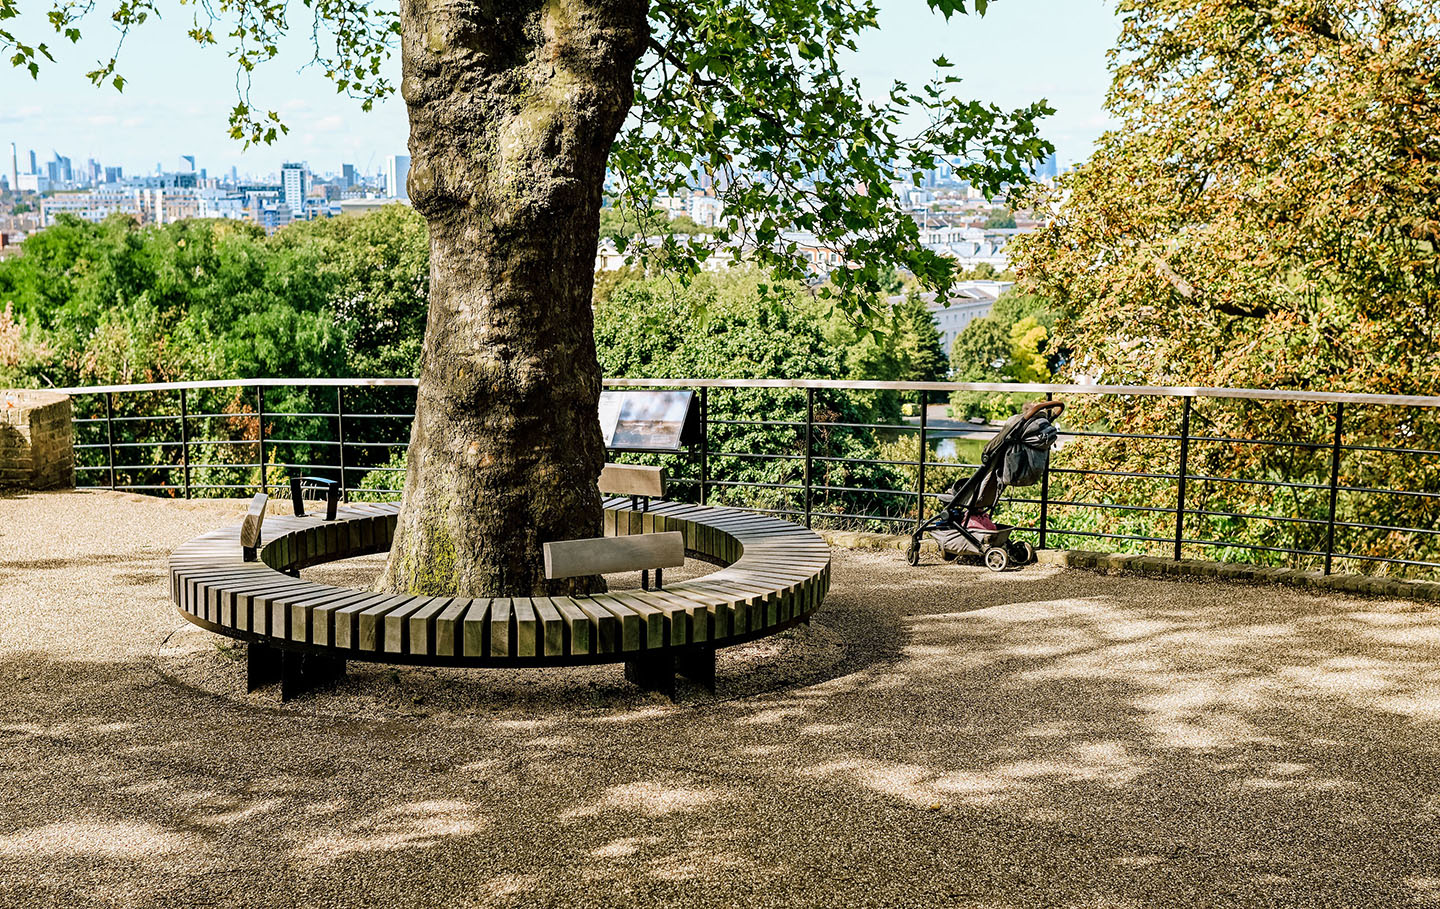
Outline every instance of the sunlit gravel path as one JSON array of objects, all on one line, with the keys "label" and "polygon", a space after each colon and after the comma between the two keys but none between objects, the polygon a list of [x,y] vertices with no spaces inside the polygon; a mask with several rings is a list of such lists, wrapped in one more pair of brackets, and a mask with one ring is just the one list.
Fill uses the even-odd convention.
[{"label": "sunlit gravel path", "polygon": [[[625,686],[618,665],[551,672],[445,671],[356,664],[340,687],[281,706],[274,690],[245,695],[240,649],[182,622],[168,600],[164,564],[170,547],[237,517],[237,502],[183,503],[110,492],[0,496],[0,907],[912,906],[917,907],[1440,906],[1440,607],[1219,582],[1171,581],[1035,567],[997,577],[974,565],[905,566],[899,553],[837,553],[834,589],[812,626],[722,655],[718,694],[682,687],[678,703]],[[362,585],[379,564],[373,559],[313,573]]]}]

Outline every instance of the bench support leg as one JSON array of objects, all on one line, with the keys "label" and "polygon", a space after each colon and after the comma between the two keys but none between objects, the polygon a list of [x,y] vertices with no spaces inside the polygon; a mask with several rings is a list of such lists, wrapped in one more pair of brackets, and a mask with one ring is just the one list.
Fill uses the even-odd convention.
[{"label": "bench support leg", "polygon": [[320,654],[303,653],[284,649],[281,653],[281,701],[286,702],[304,693],[334,682],[345,675],[346,663],[344,659]]},{"label": "bench support leg", "polygon": [[716,650],[712,647],[695,647],[679,653],[675,659],[675,668],[678,673],[711,692],[715,692],[716,658]]},{"label": "bench support leg", "polygon": [[281,652],[266,644],[251,641],[246,648],[247,693],[281,678]]},{"label": "bench support leg", "polygon": [[675,691],[675,664],[673,656],[668,653],[661,653],[639,657],[625,662],[625,676],[628,681],[646,690],[661,692],[673,698]]}]

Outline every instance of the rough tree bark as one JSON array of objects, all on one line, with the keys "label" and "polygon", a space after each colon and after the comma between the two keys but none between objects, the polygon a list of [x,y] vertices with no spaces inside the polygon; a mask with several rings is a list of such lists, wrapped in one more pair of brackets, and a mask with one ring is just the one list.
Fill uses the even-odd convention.
[{"label": "rough tree bark", "polygon": [[542,542],[600,534],[602,514],[596,484],[605,456],[597,415],[600,375],[593,341],[591,293],[607,154],[633,99],[633,71],[649,35],[646,0],[402,0],[402,94],[409,109],[411,166],[407,187],[413,204],[429,223],[431,258],[429,311],[401,515],[381,587],[392,592],[468,595],[524,595],[587,592],[599,579],[547,582],[543,577]]}]

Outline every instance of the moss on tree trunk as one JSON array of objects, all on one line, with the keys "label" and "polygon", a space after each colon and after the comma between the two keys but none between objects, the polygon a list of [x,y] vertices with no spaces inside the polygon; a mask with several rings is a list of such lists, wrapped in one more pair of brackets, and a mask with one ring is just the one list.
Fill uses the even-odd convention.
[{"label": "moss on tree trunk", "polygon": [[610,146],[631,104],[633,70],[648,37],[646,0],[554,0],[506,3],[405,0],[402,9],[403,96],[409,108],[411,167],[407,190],[415,207],[429,222],[431,250],[430,303],[402,512],[381,586],[389,591],[477,596],[584,592],[598,579],[546,582],[540,545],[545,541],[599,535],[602,517],[596,481],[605,457],[596,413],[601,384],[593,337],[591,295],[604,173]]}]

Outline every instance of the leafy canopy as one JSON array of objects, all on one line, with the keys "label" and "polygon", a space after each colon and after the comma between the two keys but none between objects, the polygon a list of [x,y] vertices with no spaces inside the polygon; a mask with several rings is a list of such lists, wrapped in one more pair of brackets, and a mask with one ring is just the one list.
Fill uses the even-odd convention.
[{"label": "leafy canopy", "polygon": [[1432,393],[1440,388],[1435,350],[1440,330],[1440,8],[1428,0],[1126,0],[1118,5],[1123,24],[1108,105],[1122,125],[1102,136],[1091,159],[1032,201],[1055,217],[1013,246],[1023,286],[1053,299],[1062,313],[1061,342],[1076,351],[1075,370],[1111,383],[1284,387]]},{"label": "leafy canopy", "polygon": [[[808,278],[804,243],[836,252],[851,264],[836,270],[820,294],[839,296],[849,308],[866,311],[893,266],[909,270],[930,288],[944,291],[954,278],[954,261],[921,247],[917,225],[897,206],[892,187],[949,158],[957,175],[991,194],[1026,181],[1026,167],[1046,157],[1052,147],[1038,135],[1037,121],[1052,111],[1043,101],[1012,111],[957,97],[949,60],[934,60],[939,75],[922,86],[895,82],[881,99],[868,100],[841,64],[865,32],[878,28],[878,8],[874,0],[651,0],[651,47],[635,69],[636,97],[632,113],[612,151],[610,167],[634,210],[647,210],[653,197],[684,193],[705,176],[726,206],[727,224],[705,239],[668,236],[638,249],[640,257],[687,277],[695,274],[717,245],[740,243],[781,281]],[[246,143],[273,142],[286,128],[279,115],[250,99],[250,75],[280,54],[281,37],[292,27],[310,29],[314,59],[341,92],[357,97],[366,109],[396,89],[385,73],[403,24],[395,7],[363,0],[304,0],[305,26],[289,21],[294,5],[286,0],[198,0],[190,35],[202,45],[224,45],[237,66],[239,99],[231,113],[231,135]],[[119,50],[129,32],[160,12],[155,0],[115,0],[110,14],[121,35],[114,54],[90,72],[91,81],[123,89]],[[0,52],[34,76],[51,56],[50,46],[5,29],[18,15],[17,0],[0,0]],[[97,4],[50,0],[49,22],[56,34],[73,42]],[[986,11],[987,0],[926,0],[941,16]]]}]

